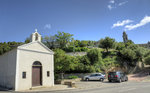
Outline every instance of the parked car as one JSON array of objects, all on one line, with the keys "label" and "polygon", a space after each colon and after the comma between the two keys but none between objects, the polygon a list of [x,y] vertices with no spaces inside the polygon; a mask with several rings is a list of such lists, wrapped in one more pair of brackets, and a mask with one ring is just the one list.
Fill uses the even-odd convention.
[{"label": "parked car", "polygon": [[96,73],[86,76],[83,77],[83,80],[89,81],[90,80],[98,80],[103,82],[105,78],[105,77],[106,76],[101,73]]},{"label": "parked car", "polygon": [[114,72],[109,72],[108,75],[108,81],[110,82],[114,81],[118,81],[120,83],[126,81],[128,81],[128,77],[127,76],[124,72],[118,71]]}]

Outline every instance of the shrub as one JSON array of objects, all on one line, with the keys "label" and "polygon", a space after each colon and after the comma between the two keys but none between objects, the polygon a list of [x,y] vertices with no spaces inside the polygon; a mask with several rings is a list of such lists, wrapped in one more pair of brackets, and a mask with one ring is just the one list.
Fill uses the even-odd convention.
[{"label": "shrub", "polygon": [[81,52],[81,47],[76,47],[75,50],[77,52]]},{"label": "shrub", "polygon": [[82,46],[81,51],[87,51],[89,49],[87,47],[83,47]]},{"label": "shrub", "polygon": [[73,48],[75,47],[71,46],[68,46],[70,47],[63,49],[67,52],[73,52]]},{"label": "shrub", "polygon": [[78,76],[72,75],[67,78],[69,79],[74,79],[78,78]]}]

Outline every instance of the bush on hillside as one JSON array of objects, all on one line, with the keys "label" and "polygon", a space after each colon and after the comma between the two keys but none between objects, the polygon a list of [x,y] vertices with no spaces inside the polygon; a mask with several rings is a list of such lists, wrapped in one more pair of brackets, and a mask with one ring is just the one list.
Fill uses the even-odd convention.
[{"label": "bush on hillside", "polygon": [[77,79],[78,77],[79,76],[72,75],[67,78],[69,79]]}]

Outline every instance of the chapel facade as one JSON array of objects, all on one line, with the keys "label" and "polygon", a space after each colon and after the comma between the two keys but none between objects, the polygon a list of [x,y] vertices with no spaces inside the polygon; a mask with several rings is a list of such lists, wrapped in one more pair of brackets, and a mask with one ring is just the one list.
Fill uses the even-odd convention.
[{"label": "chapel facade", "polygon": [[17,91],[30,89],[34,87],[41,86],[47,87],[54,86],[54,52],[44,45],[41,41],[41,36],[36,30],[35,32],[31,34],[31,41],[30,43],[19,46],[16,48],[0,56],[0,86],[2,86]]}]

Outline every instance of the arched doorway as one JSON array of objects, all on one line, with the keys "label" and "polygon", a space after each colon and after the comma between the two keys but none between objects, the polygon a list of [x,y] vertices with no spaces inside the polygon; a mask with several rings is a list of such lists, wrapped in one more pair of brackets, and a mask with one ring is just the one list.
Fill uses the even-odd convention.
[{"label": "arched doorway", "polygon": [[42,84],[42,65],[39,61],[35,61],[32,65],[32,86],[41,86]]}]

